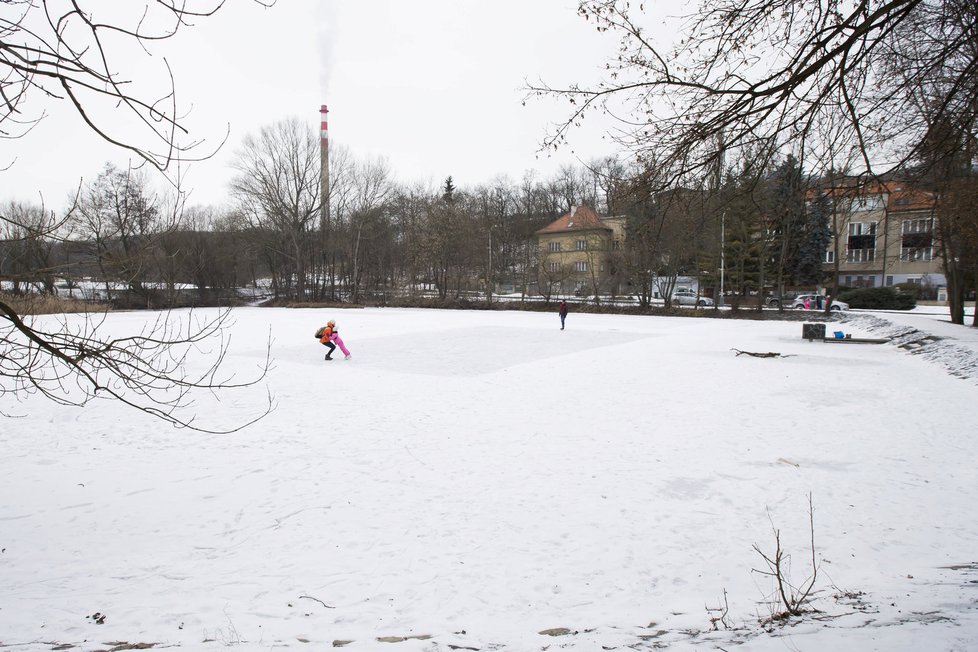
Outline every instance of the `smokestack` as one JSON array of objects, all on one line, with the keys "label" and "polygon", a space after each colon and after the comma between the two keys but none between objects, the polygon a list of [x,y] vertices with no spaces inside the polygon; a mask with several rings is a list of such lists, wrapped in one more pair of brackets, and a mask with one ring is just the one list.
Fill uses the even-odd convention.
[{"label": "smokestack", "polygon": [[327,118],[328,110],[325,104],[320,108],[321,120],[321,133],[320,137],[321,155],[321,193],[322,215],[324,225],[328,223],[329,215],[329,195],[330,187],[328,145],[328,127]]}]

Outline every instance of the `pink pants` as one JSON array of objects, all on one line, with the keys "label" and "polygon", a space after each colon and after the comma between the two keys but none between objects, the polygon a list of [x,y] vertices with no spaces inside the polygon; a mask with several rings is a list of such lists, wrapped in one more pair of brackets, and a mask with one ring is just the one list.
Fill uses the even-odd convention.
[{"label": "pink pants", "polygon": [[343,354],[347,356],[350,355],[350,351],[346,348],[342,340],[338,334],[336,334],[331,337],[331,341],[335,342],[335,344],[339,347]]}]

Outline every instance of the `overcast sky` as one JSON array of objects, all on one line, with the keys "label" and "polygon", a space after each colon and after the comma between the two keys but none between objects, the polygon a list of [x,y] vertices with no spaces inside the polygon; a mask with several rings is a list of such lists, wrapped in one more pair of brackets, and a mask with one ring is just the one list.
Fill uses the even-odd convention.
[{"label": "overcast sky", "polygon": [[[552,157],[538,151],[548,124],[566,116],[567,104],[539,99],[523,107],[525,81],[543,79],[556,85],[596,78],[617,43],[576,15],[577,0],[415,0],[280,0],[269,10],[246,0],[231,0],[218,15],[180,33],[150,60],[151,67],[165,55],[173,67],[180,101],[193,109],[188,120],[192,138],[205,138],[215,146],[231,125],[227,143],[212,159],[192,165],[185,183],[193,189],[191,203],[223,204],[232,170],[228,167],[243,137],[279,120],[297,117],[318,131],[319,105],[328,103],[331,142],[348,147],[355,157],[386,157],[399,181],[438,184],[449,174],[461,188],[487,182],[503,174],[517,181],[530,168],[546,178],[562,164],[611,154],[615,147],[600,135],[603,126],[595,119],[589,128],[573,133],[571,145]],[[41,192],[48,208],[61,208],[79,181],[94,178],[107,160],[124,167],[129,156],[101,143],[68,108],[46,103],[48,117],[23,139],[2,141],[0,168],[13,161],[11,169],[0,173],[0,199],[38,200]]]}]

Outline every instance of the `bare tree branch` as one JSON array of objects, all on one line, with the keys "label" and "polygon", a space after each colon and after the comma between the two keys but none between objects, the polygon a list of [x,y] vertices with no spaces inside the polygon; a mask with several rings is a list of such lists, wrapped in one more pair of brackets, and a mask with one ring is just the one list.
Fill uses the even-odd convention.
[{"label": "bare tree branch", "polygon": [[720,135],[728,148],[747,148],[767,140],[796,151],[798,158],[827,167],[837,163],[820,144],[820,133],[830,129],[844,134],[848,151],[858,151],[867,174],[883,173],[912,160],[928,126],[918,107],[922,93],[930,109],[941,116],[973,104],[978,96],[978,57],[973,46],[978,21],[965,0],[723,0],[703,4],[694,14],[683,17],[682,39],[668,50],[653,40],[646,26],[644,6],[622,0],[581,0],[578,12],[601,32],[619,37],[617,57],[607,63],[604,80],[592,85],[553,86],[545,83],[528,86],[529,96],[567,98],[573,109],[544,139],[544,148],[558,147],[568,139],[568,132],[594,110],[621,116],[616,141],[672,173],[661,178],[666,187],[686,175],[711,168],[721,155],[713,143]]},{"label": "bare tree branch", "polygon": [[[0,19],[0,138],[21,138],[45,115],[43,108],[27,116],[23,112],[27,99],[39,95],[49,101],[69,103],[89,128],[107,142],[132,153],[163,172],[176,160],[200,160],[212,156],[215,150],[197,155],[192,153],[203,141],[179,142],[189,133],[183,125],[174,80],[167,61],[163,57],[161,67],[169,82],[155,97],[148,97],[134,88],[132,79],[121,77],[116,71],[120,62],[131,56],[131,47],[139,48],[147,58],[152,57],[152,43],[172,39],[181,28],[192,28],[194,20],[212,17],[224,6],[225,0],[149,0],[92,8],[80,0],[4,0],[5,13]],[[120,124],[133,121],[141,126],[141,132],[135,137],[118,135]],[[112,107],[108,117],[94,117],[97,107]],[[252,0],[263,6],[272,6],[276,0]],[[98,21],[95,16],[97,10],[111,19]]]},{"label": "bare tree branch", "polygon": [[[220,372],[230,344],[231,316],[227,310],[212,318],[200,317],[192,312],[180,319],[173,313],[161,313],[136,336],[110,337],[104,334],[108,329],[104,314],[93,313],[85,315],[22,319],[26,306],[15,307],[7,300],[0,301],[0,395],[20,398],[37,393],[61,405],[83,406],[96,397],[110,398],[177,426],[208,433],[228,433],[244,428],[269,413],[273,406],[270,396],[265,407],[244,422],[225,428],[197,425],[195,410],[197,398],[218,392],[249,387],[261,382],[270,367],[270,335],[265,358],[254,377],[242,380]],[[53,321],[57,327],[43,326]]]}]

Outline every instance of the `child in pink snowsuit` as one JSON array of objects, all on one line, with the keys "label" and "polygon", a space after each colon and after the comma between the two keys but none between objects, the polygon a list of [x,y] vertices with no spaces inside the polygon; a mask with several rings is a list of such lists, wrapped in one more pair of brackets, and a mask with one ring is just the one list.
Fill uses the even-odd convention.
[{"label": "child in pink snowsuit", "polygon": [[334,321],[332,332],[329,336],[329,340],[334,343],[338,346],[345,357],[345,359],[349,359],[352,357],[350,352],[345,345],[343,341],[338,334]]},{"label": "child in pink snowsuit", "polygon": [[329,350],[325,357],[327,361],[332,360],[332,353],[338,345],[347,360],[351,358],[350,352],[346,347],[342,340],[338,335],[335,321],[329,320],[327,325],[317,330],[316,334],[320,339],[320,343],[327,347]]}]

